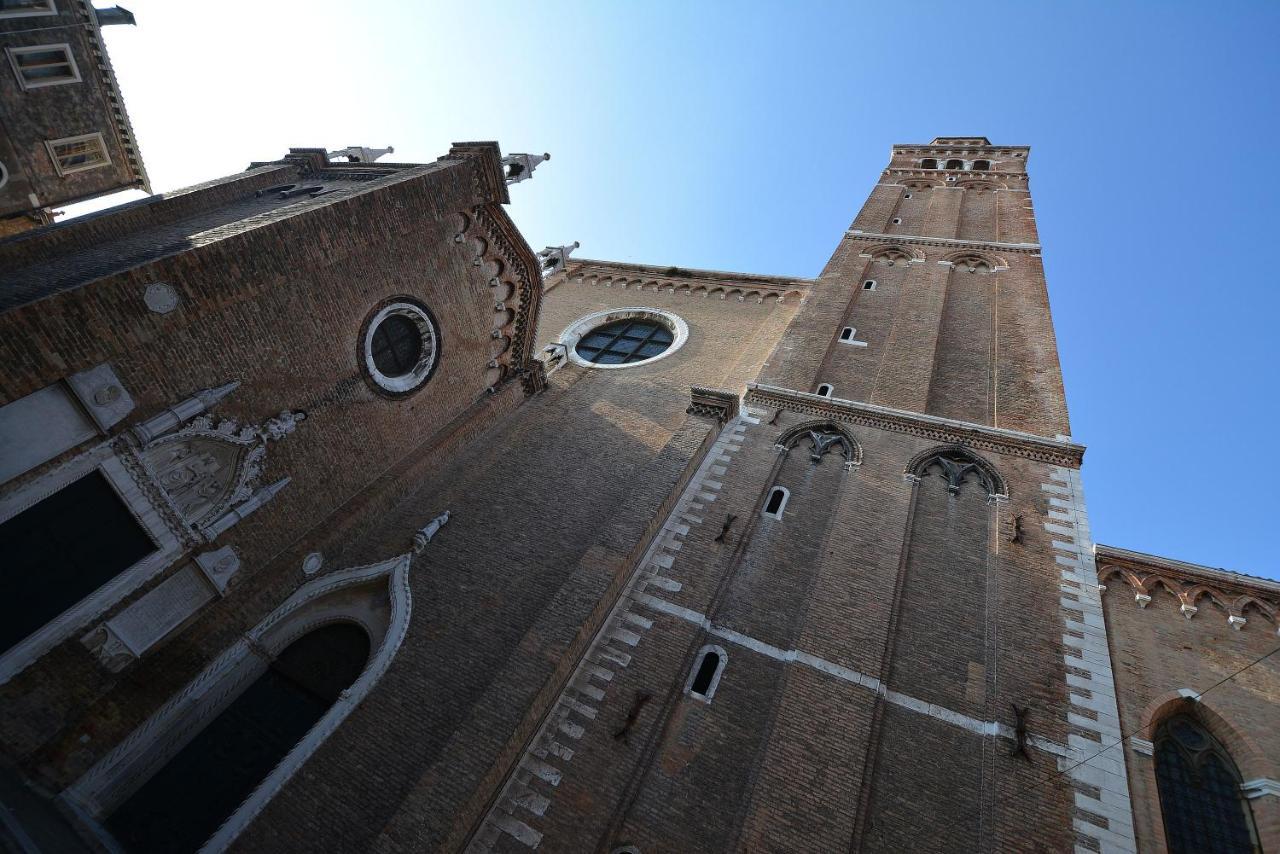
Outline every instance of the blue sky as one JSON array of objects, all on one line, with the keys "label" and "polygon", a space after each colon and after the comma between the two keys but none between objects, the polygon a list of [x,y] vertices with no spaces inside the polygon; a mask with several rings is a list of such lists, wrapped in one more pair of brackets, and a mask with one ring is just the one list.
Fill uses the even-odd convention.
[{"label": "blue sky", "polygon": [[512,212],[534,246],[581,240],[583,257],[803,276],[817,275],[898,143],[926,142],[937,135],[981,134],[1000,144],[1030,144],[1032,181],[1075,438],[1088,445],[1084,477],[1095,538],[1100,542],[1280,579],[1270,520],[1280,474],[1266,464],[1280,406],[1277,268],[1268,258],[1280,207],[1270,168],[1280,160],[1280,4],[1269,2],[749,3],[539,3],[305,2],[128,0],[139,26],[107,29],[108,46],[157,192],[243,169],[250,160],[276,158],[290,146],[396,145],[395,160],[434,160],[455,140],[498,139],[506,151],[552,152],[553,160],[513,192]]}]

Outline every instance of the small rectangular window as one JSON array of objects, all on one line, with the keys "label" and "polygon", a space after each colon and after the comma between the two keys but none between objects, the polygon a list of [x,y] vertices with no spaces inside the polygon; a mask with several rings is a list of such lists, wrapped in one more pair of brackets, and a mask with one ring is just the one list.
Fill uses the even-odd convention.
[{"label": "small rectangular window", "polygon": [[99,132],[57,140],[49,141],[45,144],[60,176],[75,172],[84,171],[109,165],[110,162],[102,135]]},{"label": "small rectangular window", "polygon": [[54,0],[0,0],[0,18],[15,17],[25,17],[49,15],[56,15],[57,11],[54,4]]},{"label": "small rectangular window", "polygon": [[9,59],[22,87],[26,90],[56,85],[79,82],[81,78],[68,44],[58,44],[11,48],[7,49]]}]

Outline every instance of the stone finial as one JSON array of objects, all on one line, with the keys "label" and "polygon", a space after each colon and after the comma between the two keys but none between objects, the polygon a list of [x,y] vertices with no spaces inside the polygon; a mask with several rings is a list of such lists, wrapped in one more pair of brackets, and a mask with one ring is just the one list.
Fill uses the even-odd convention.
[{"label": "stone finial", "polygon": [[394,146],[383,148],[371,148],[359,146],[350,146],[340,150],[328,152],[327,156],[331,158],[338,157],[345,157],[351,163],[370,163],[389,153],[394,153]]},{"label": "stone finial", "polygon": [[291,478],[287,477],[253,493],[247,500],[235,507],[229,509],[214,521],[204,528],[202,532],[205,538],[211,542],[222,533],[266,504],[291,482]]},{"label": "stone finial", "polygon": [[439,531],[449,520],[451,511],[447,510],[445,512],[431,520],[428,524],[415,533],[413,540],[413,550],[415,554],[421,553]]},{"label": "stone finial", "polygon": [[550,159],[551,155],[547,153],[540,155],[534,155],[522,153],[518,153],[505,156],[502,160],[505,181],[508,185],[520,182],[531,178],[534,171],[539,164]]},{"label": "stone finial", "polygon": [[172,407],[133,427],[132,432],[139,444],[146,445],[152,440],[176,428],[187,421],[207,411],[239,387],[240,381],[232,381],[221,386],[202,390]]},{"label": "stone finial", "polygon": [[565,269],[571,252],[580,246],[579,241],[575,241],[570,245],[555,247],[547,247],[537,254],[544,279],[549,277]]},{"label": "stone finial", "polygon": [[291,411],[287,410],[266,421],[260,429],[259,434],[264,441],[271,440],[278,441],[293,432],[298,424],[307,418],[305,411]]}]

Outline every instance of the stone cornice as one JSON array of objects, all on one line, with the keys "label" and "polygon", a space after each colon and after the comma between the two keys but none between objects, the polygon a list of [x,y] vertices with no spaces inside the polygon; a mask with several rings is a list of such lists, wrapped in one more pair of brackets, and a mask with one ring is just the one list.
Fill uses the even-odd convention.
[{"label": "stone cornice", "polygon": [[1121,567],[1142,576],[1153,575],[1173,579],[1189,584],[1208,584],[1234,595],[1255,594],[1274,600],[1280,597],[1280,582],[1272,580],[1129,550],[1100,544],[1096,546],[1095,559],[1100,570],[1105,566]]},{"label": "stone cornice", "polygon": [[984,249],[992,251],[1007,251],[1040,254],[1041,245],[1034,243],[1008,243],[959,239],[934,238],[909,235],[874,233],[851,229],[846,232],[846,238],[873,241],[878,243],[889,242],[916,245],[922,245],[952,248]]},{"label": "stone cornice", "polygon": [[[93,64],[107,93],[106,101],[114,123],[117,137],[126,156],[127,166],[137,186],[149,194],[151,190],[149,180],[119,85],[105,47],[96,13],[90,0],[80,0],[77,11],[83,22],[93,53]],[[86,69],[86,73],[93,73],[93,69]]]},{"label": "stone cornice", "polygon": [[1077,444],[1023,432],[987,426],[865,403],[832,398],[773,386],[750,383],[745,400],[750,403],[833,419],[885,430],[913,435],[939,442],[953,444],[1075,468],[1082,464],[1085,447]]},{"label": "stone cornice", "polygon": [[981,170],[929,169],[901,167],[891,167],[884,168],[882,174],[926,178],[953,175],[964,176],[968,179],[980,179],[990,177],[1010,179],[1009,178],[1028,180],[1030,175],[1025,172],[994,170]]},{"label": "stone cornice", "polygon": [[629,279],[642,280],[647,284],[651,282],[664,287],[721,286],[731,285],[773,292],[806,292],[814,280],[797,277],[786,277],[684,268],[672,266],[646,265],[588,259],[572,259],[564,275],[569,278],[575,278],[595,275],[602,278]]}]

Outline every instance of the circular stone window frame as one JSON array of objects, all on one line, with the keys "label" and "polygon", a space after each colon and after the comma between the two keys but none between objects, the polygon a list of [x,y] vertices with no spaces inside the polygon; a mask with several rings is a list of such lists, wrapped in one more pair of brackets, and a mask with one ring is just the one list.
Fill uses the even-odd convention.
[{"label": "circular stone window frame", "polygon": [[[360,338],[360,348],[359,355],[366,377],[376,391],[385,396],[396,398],[403,397],[416,391],[430,379],[439,363],[442,346],[440,327],[431,311],[415,300],[405,297],[395,297],[381,305],[364,324]],[[411,321],[423,336],[423,354],[413,369],[405,374],[393,377],[382,373],[375,364],[372,345],[374,333],[383,320],[393,315],[399,315]],[[429,344],[424,338],[427,331],[432,335]]]},{"label": "circular stone window frame", "polygon": [[[633,306],[595,312],[578,319],[561,333],[558,343],[564,346],[568,361],[583,367],[602,370],[612,370],[642,367],[669,357],[683,347],[689,336],[688,325],[682,318],[672,312],[657,308]],[[618,321],[631,319],[646,320],[660,324],[672,332],[673,340],[669,347],[661,353],[643,360],[618,364],[602,364],[590,361],[577,353],[576,347],[583,337],[600,327]]]}]

